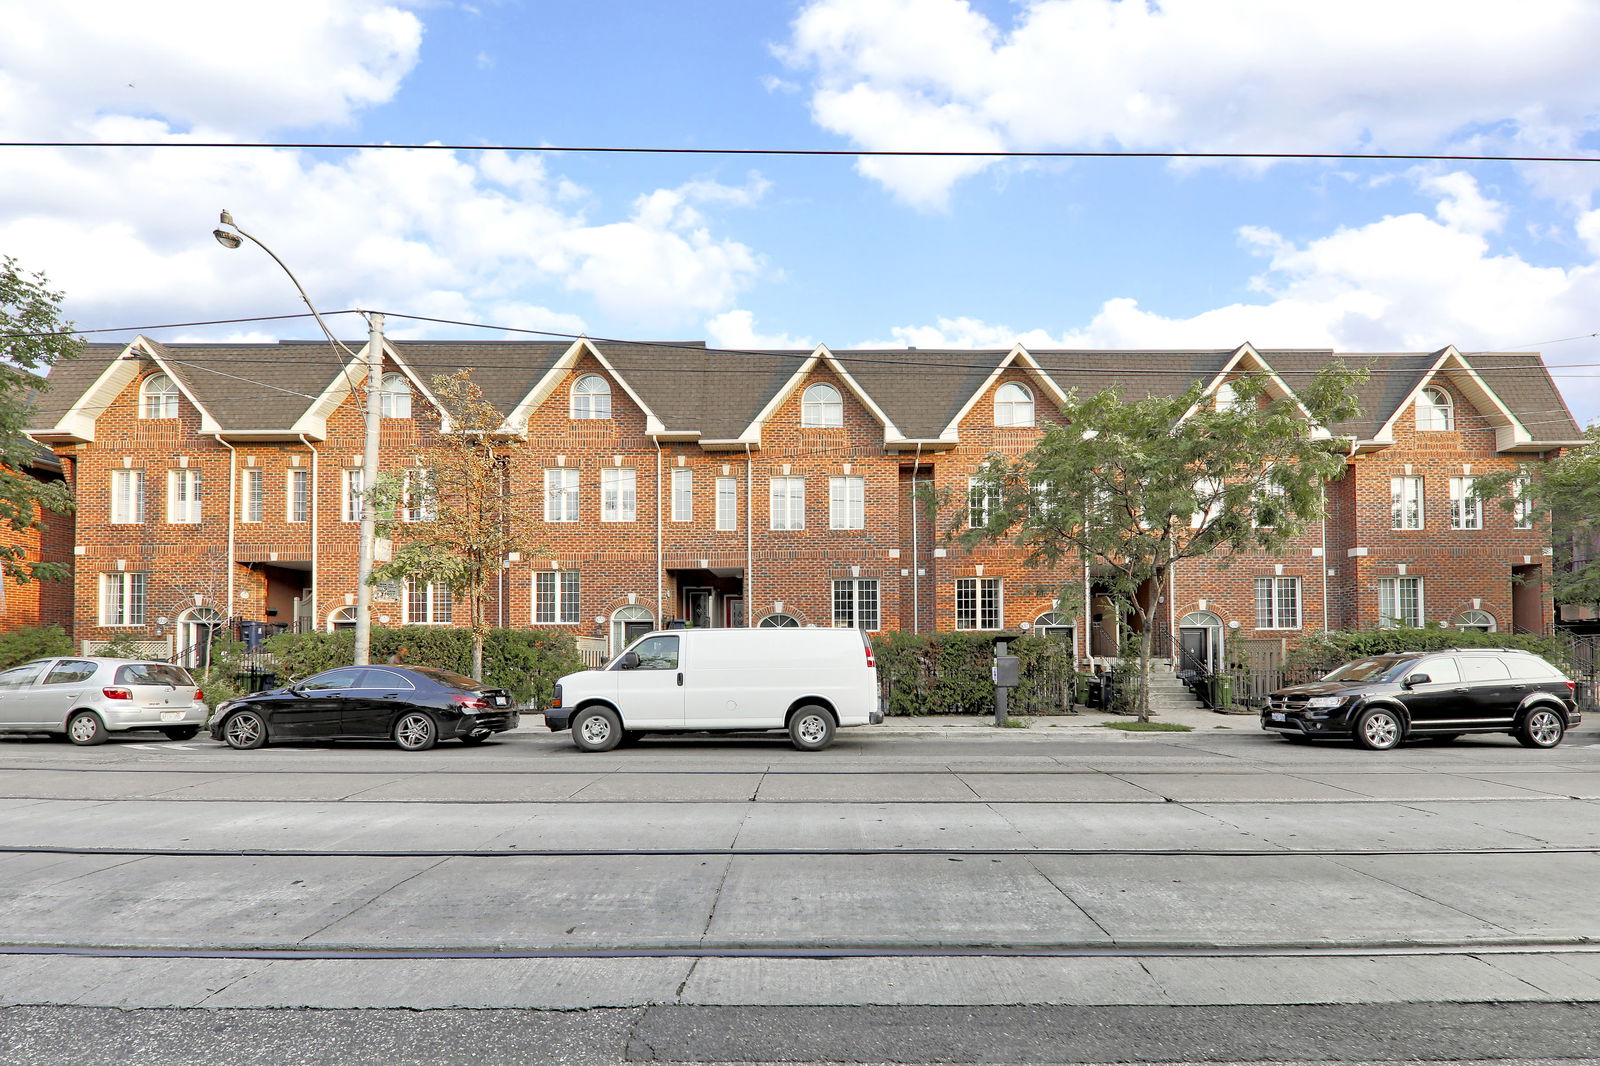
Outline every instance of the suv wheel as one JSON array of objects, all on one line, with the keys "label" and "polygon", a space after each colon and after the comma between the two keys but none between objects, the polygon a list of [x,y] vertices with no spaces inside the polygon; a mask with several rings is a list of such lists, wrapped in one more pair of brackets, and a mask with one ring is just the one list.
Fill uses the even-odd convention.
[{"label": "suv wheel", "polygon": [[1561,715],[1547,707],[1535,707],[1527,712],[1517,730],[1516,735],[1517,739],[1524,747],[1553,748],[1563,740],[1565,726]]},{"label": "suv wheel", "polygon": [[1371,750],[1388,750],[1397,746],[1401,738],[1401,724],[1397,714],[1385,708],[1374,708],[1361,715],[1356,724],[1355,737],[1358,744]]}]

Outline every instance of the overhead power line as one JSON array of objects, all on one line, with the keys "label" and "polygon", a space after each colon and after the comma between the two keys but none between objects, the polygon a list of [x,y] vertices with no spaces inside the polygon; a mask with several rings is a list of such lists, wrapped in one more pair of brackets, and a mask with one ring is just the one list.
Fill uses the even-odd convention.
[{"label": "overhead power line", "polygon": [[139,141],[0,141],[0,148],[146,149],[153,148],[456,151],[497,151],[513,153],[675,155],[704,156],[967,158],[1026,159],[1120,158],[1135,159],[1405,161],[1557,163],[1598,163],[1600,156],[1525,156],[1472,154],[1236,151],[1082,150],[1029,151],[1005,150],[761,148],[632,146],[331,142]]}]

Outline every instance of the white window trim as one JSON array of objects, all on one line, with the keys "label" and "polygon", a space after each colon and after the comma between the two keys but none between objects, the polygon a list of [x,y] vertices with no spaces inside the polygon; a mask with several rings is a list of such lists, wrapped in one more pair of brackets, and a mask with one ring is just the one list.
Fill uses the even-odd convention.
[{"label": "white window trim", "polygon": [[[1005,610],[1004,598],[1005,592],[1003,579],[996,577],[969,577],[956,579],[955,589],[956,601],[955,621],[957,631],[975,632],[1003,630],[1004,626]],[[961,591],[964,585],[970,585],[973,591],[973,625],[964,627],[961,623]],[[986,589],[993,589],[995,594],[995,625],[984,625],[983,595]]]},{"label": "white window trim", "polygon": [[1534,528],[1532,504],[1528,497],[1530,489],[1529,478],[1520,477],[1513,480],[1512,487],[1513,504],[1512,515],[1513,528],[1519,530],[1529,530]]},{"label": "white window trim", "polygon": [[[733,477],[717,477],[716,482],[716,530],[721,531],[738,531],[738,479]],[[727,505],[725,514],[724,507],[725,500]]]},{"label": "white window trim", "polygon": [[[99,603],[99,625],[104,628],[136,628],[145,624],[148,617],[148,596],[149,586],[147,573],[134,571],[118,571],[100,574]],[[141,585],[140,612],[138,617],[120,621],[110,621],[111,590],[113,586],[120,588],[125,615],[132,613],[127,609],[133,601],[131,593],[134,585]]]},{"label": "white window trim", "polygon": [[[843,401],[841,392],[831,384],[817,383],[807,387],[802,395],[801,427],[806,428],[840,428],[843,424]],[[811,397],[827,392],[829,398],[815,399]]]},{"label": "white window trim", "polygon": [[416,523],[436,521],[438,516],[437,501],[432,486],[433,471],[427,468],[412,468],[403,471],[403,490],[401,516],[404,523]]},{"label": "white window trim", "polygon": [[983,492],[980,497],[979,490],[983,484],[983,479],[976,477],[968,477],[967,514],[968,528],[980,528],[987,525],[992,510],[999,502],[999,493]]},{"label": "white window trim", "polygon": [[[994,425],[998,428],[1030,428],[1036,425],[1035,401],[1032,391],[1018,382],[1004,382],[996,390],[994,398]],[[1025,419],[1017,416],[1025,414]]]},{"label": "white window trim", "polygon": [[[160,420],[177,418],[180,391],[175,380],[165,373],[158,373],[147,376],[141,384],[138,410],[140,419]],[[150,384],[163,379],[169,386],[158,393],[150,389]],[[152,401],[159,397],[159,408],[155,413],[151,413]]]},{"label": "white window trim", "polygon": [[[1378,582],[1379,600],[1379,628],[1397,628],[1402,624],[1418,629],[1426,622],[1425,598],[1425,583],[1421,576],[1380,577]],[[1414,587],[1416,594],[1416,617],[1414,622],[1403,619],[1397,614],[1385,614],[1383,610],[1385,596],[1383,591],[1386,587],[1391,590],[1389,596],[1397,612],[1401,605],[1401,588]]]},{"label": "white window trim", "polygon": [[[582,623],[581,606],[582,584],[580,571],[575,570],[538,570],[533,573],[531,585],[531,623],[538,626],[574,626]],[[539,614],[540,599],[539,586],[542,579],[548,579],[554,586],[552,603],[554,618],[540,619]],[[569,594],[566,587],[568,574],[572,574],[572,584],[575,586]],[[568,618],[563,617],[568,606],[572,617]]]},{"label": "white window trim", "polygon": [[[589,373],[581,376],[574,382],[569,399],[569,418],[576,421],[608,420],[612,419],[612,392],[610,382],[601,374]],[[584,398],[585,413],[579,414],[579,396]],[[586,388],[586,383],[596,382],[601,388]],[[603,397],[603,403],[598,401]]]},{"label": "white window trim", "polygon": [[166,520],[168,524],[200,524],[203,519],[201,496],[203,481],[200,470],[195,468],[180,468],[167,471],[167,507]]},{"label": "white window trim", "polygon": [[835,530],[865,529],[864,486],[865,478],[861,476],[847,475],[830,477],[829,492],[830,515],[829,528]]},{"label": "white window trim", "polygon": [[686,468],[674,468],[671,473],[671,522],[693,522],[693,470]]},{"label": "white window trim", "polygon": [[580,514],[579,499],[580,478],[576,467],[545,467],[544,472],[544,491],[545,495],[544,520],[548,523],[576,523]]},{"label": "white window trim", "polygon": [[[769,526],[772,530],[790,532],[802,531],[806,528],[805,503],[805,477],[784,475],[770,477],[769,482]],[[780,509],[784,516],[785,524],[779,525]],[[783,504],[781,510],[778,504],[780,497],[780,485]]]},{"label": "white window trim", "polygon": [[[420,583],[412,577],[402,583],[402,612],[407,624],[442,626],[453,624],[454,594],[443,584],[432,582]],[[419,586],[422,590],[421,597],[425,605],[425,619],[419,620],[412,618],[412,602],[418,595]],[[442,619],[437,617],[440,594],[450,602],[451,616]]]},{"label": "white window trim", "polygon": [[[309,468],[295,467],[286,471],[285,480],[285,522],[289,524],[302,524],[309,521],[311,510],[311,481]],[[295,505],[299,498],[305,503],[304,517],[295,518]],[[297,491],[297,484],[305,486],[303,496]]]},{"label": "white window trim", "polygon": [[404,374],[392,371],[382,375],[380,379],[379,400],[379,417],[384,419],[391,418],[410,418],[412,414],[412,394],[409,382]]},{"label": "white window trim", "polygon": [[240,484],[239,521],[243,524],[258,524],[263,521],[265,510],[265,472],[259,468],[247,468],[241,472]]},{"label": "white window trim", "polygon": [[[1254,583],[1256,601],[1255,628],[1259,631],[1293,631],[1303,628],[1304,610],[1304,587],[1300,576],[1256,576]],[[1292,587],[1294,591],[1294,602],[1295,616],[1293,624],[1287,624],[1283,618],[1281,592],[1283,587]],[[1262,625],[1260,596],[1264,581],[1268,592],[1268,606],[1269,624]]]},{"label": "white window trim", "polygon": [[[1426,529],[1425,482],[1423,476],[1404,475],[1391,477],[1391,529],[1411,531]],[[1416,525],[1404,524],[1407,516],[1407,506],[1414,503]]]},{"label": "white window trim", "polygon": [[[882,626],[882,587],[879,579],[854,577],[833,580],[830,586],[830,612],[833,628],[854,628],[869,632],[879,631]],[[841,625],[838,619],[837,604],[842,585],[849,586],[850,612],[855,622],[849,626]],[[871,625],[862,626],[862,592],[869,584],[873,592],[873,615]]]},{"label": "white window trim", "polygon": [[365,491],[365,469],[360,467],[349,467],[342,470],[341,491],[341,521],[345,523],[358,523],[361,519],[361,512],[364,502],[362,495]]},{"label": "white window trim", "polygon": [[[109,523],[118,525],[143,524],[146,520],[145,493],[145,471],[133,469],[111,470],[110,488],[111,504],[109,512]],[[128,486],[127,492],[119,492],[119,484]]]},{"label": "white window trim", "polygon": [[[1456,427],[1454,402],[1448,391],[1436,386],[1429,386],[1419,391],[1415,400],[1416,428],[1422,432],[1441,431],[1453,431]],[[1428,422],[1438,421],[1443,423],[1438,425],[1424,425],[1424,410],[1429,411]],[[1440,397],[1440,402],[1434,403],[1429,394]]]},{"label": "white window trim", "polygon": [[1466,499],[1471,495],[1477,478],[1469,476],[1456,476],[1449,479],[1450,504],[1450,530],[1483,530],[1483,502],[1481,498]]},{"label": "white window trim", "polygon": [[628,523],[637,521],[637,469],[632,467],[602,467],[601,472],[601,523]]}]

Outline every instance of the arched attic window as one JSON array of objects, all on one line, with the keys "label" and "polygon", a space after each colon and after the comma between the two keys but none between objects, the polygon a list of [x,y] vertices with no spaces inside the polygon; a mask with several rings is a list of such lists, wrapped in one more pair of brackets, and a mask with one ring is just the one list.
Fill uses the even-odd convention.
[{"label": "arched attic window", "polygon": [[609,382],[599,375],[591,374],[579,378],[573,387],[571,395],[571,417],[575,420],[598,420],[611,418],[611,388]]},{"label": "arched attic window", "polygon": [[1006,382],[996,390],[994,402],[994,424],[998,427],[1032,427],[1035,423],[1035,415],[1033,395],[1028,388],[1018,382]]},{"label": "arched attic window", "polygon": [[794,616],[784,613],[773,613],[762,618],[758,623],[758,628],[794,628],[799,627],[799,622]]},{"label": "arched attic window", "polygon": [[1238,409],[1240,405],[1240,399],[1234,387],[1228,382],[1222,382],[1217,387],[1213,395],[1215,411],[1220,412],[1230,412]]},{"label": "arched attic window", "polygon": [[1454,430],[1454,417],[1453,404],[1449,394],[1445,390],[1435,387],[1428,387],[1419,392],[1415,405],[1418,430]]},{"label": "arched attic window", "polygon": [[802,405],[802,427],[840,427],[843,423],[843,408],[842,399],[838,390],[827,384],[814,384],[804,391]]},{"label": "arched attic window", "polygon": [[146,378],[141,387],[140,417],[147,419],[177,418],[179,391],[174,381],[166,373],[157,373]]},{"label": "arched attic window", "polygon": [[410,418],[412,396],[409,383],[404,374],[392,372],[382,375],[380,387],[380,418]]}]

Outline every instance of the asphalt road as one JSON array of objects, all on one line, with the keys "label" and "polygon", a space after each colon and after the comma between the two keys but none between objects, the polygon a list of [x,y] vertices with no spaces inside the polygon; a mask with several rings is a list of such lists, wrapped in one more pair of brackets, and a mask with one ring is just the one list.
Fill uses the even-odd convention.
[{"label": "asphalt road", "polygon": [[1380,752],[1292,745],[1221,716],[1209,731],[1133,736],[1045,725],[1022,731],[943,726],[847,731],[829,752],[797,753],[775,738],[657,739],[601,756],[577,754],[565,738],[526,728],[488,746],[406,754],[378,745],[296,746],[237,753],[203,739],[181,744],[135,736],[87,750],[30,738],[0,739],[0,1062],[1173,1062],[1600,1061],[1600,917],[1588,903],[1600,875],[1600,749],[1584,728],[1555,751],[1529,751],[1499,736]]}]

